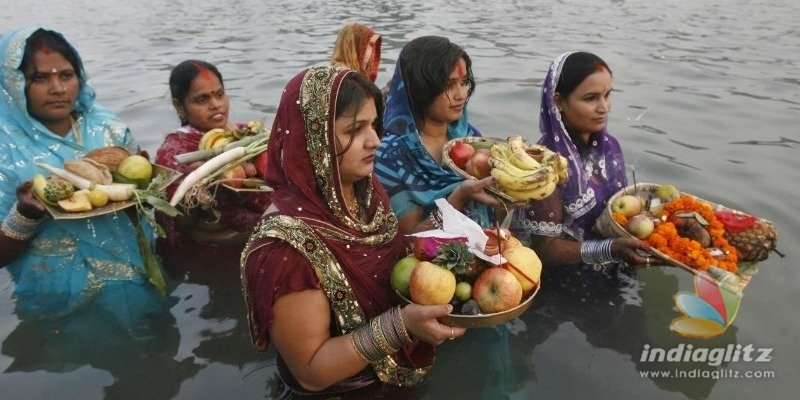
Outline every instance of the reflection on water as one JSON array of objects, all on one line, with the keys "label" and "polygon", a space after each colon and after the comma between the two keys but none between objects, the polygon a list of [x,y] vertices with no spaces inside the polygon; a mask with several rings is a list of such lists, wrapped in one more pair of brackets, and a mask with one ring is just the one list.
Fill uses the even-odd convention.
[{"label": "reflection on water", "polygon": [[[689,340],[669,332],[669,322],[680,315],[671,298],[677,291],[692,291],[690,274],[666,268],[652,268],[612,289],[593,280],[566,285],[562,278],[549,277],[531,309],[520,318],[497,329],[473,329],[463,339],[442,344],[431,378],[422,389],[428,399],[631,398],[753,398],[765,392],[776,398],[789,398],[796,388],[794,360],[800,358],[791,333],[800,331],[800,322],[794,316],[799,269],[794,266],[792,248],[800,239],[796,212],[800,191],[790,183],[800,180],[797,125],[800,114],[798,9],[794,1],[694,1],[592,0],[483,2],[334,0],[325,2],[239,0],[224,2],[202,0],[75,2],[10,2],[0,17],[1,30],[22,23],[41,23],[64,32],[81,53],[100,100],[127,120],[144,148],[153,154],[164,134],[177,126],[166,83],[171,66],[187,58],[204,58],[217,64],[224,76],[234,120],[272,119],[285,81],[304,66],[327,62],[337,30],[345,20],[369,22],[384,36],[383,61],[377,81],[382,85],[390,78],[400,47],[413,37],[425,34],[444,34],[465,47],[471,55],[478,84],[471,106],[473,122],[488,136],[504,136],[514,131],[536,139],[540,82],[552,58],[567,50],[589,50],[601,55],[614,70],[614,108],[608,127],[622,142],[629,169],[642,182],[669,182],[701,197],[774,220],[786,258],[772,256],[746,290],[738,318],[724,335],[710,340]],[[24,322],[15,315],[9,275],[0,270],[0,389],[3,399],[79,398],[84,399],[238,399],[269,398],[274,382],[274,350],[255,354],[249,345],[235,260],[222,264],[192,260],[189,266],[172,273],[171,314],[153,324],[162,332],[153,340],[131,339],[105,322],[104,315],[90,312],[62,321]],[[735,362],[712,368],[702,363],[651,363],[639,361],[644,344],[669,349],[683,343],[712,349],[732,343],[774,348],[774,359],[766,365]],[[642,378],[641,371],[685,369],[775,370],[776,378],[769,380]]]}]

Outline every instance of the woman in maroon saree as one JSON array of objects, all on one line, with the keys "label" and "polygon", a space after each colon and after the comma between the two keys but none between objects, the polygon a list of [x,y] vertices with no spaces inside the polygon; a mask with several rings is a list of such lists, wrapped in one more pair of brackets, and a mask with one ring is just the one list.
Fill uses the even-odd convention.
[{"label": "woman in maroon saree", "polygon": [[[235,193],[221,187],[214,195],[215,203],[214,210],[203,210],[198,207],[188,210],[185,217],[171,218],[158,214],[159,224],[165,229],[166,237],[157,240],[157,249],[171,271],[190,259],[193,265],[200,258],[210,264],[218,264],[211,259],[233,264],[238,260],[242,247],[269,202],[268,193]],[[156,155],[155,163],[182,172],[184,177],[200,163],[185,164],[177,163],[174,156],[198,150],[199,143],[204,133],[215,128],[226,128],[228,124],[229,100],[226,94],[221,74],[214,65],[200,60],[187,60],[175,66],[170,75],[170,89],[174,105],[182,126],[166,136]],[[167,198],[171,197],[181,181],[181,178],[167,188]]]},{"label": "woman in maroon saree", "polygon": [[315,67],[302,72],[289,81],[283,94],[270,137],[266,181],[274,190],[271,204],[242,253],[242,279],[253,343],[256,350],[264,350],[271,341],[277,350],[279,375],[283,384],[279,398],[315,397],[367,398],[376,393],[413,399],[413,386],[422,381],[433,360],[433,345],[463,335],[464,329],[442,325],[436,320],[452,310],[450,305],[421,306],[412,304],[402,308],[390,285],[391,270],[395,262],[410,253],[408,243],[398,231],[398,224],[385,191],[373,174],[374,154],[380,142],[382,105],[380,91],[360,74],[330,67]]}]

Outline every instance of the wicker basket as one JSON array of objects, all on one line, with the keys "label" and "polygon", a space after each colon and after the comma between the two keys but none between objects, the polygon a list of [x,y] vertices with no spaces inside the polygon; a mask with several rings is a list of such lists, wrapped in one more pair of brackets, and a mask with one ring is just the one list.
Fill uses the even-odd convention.
[{"label": "wicker basket", "polygon": [[[653,197],[655,191],[660,185],[649,183],[638,183],[622,189],[613,195],[608,201],[603,212],[597,220],[594,229],[603,236],[608,237],[621,237],[634,238],[631,234],[614,220],[612,216],[611,204],[619,197],[628,194],[635,195],[647,199]],[[697,272],[697,270],[653,248],[650,252],[655,256],[665,261],[667,264],[678,267],[693,273]],[[714,211],[728,210],[735,212],[740,212],[718,204],[687,193],[681,194],[690,196],[697,200],[710,204]],[[738,273],[742,287],[746,286],[752,277],[751,275]],[[742,266],[747,262],[740,262],[738,266]]]},{"label": "wicker basket", "polygon": [[[450,159],[449,154],[450,151],[454,145],[460,142],[470,143],[483,142],[489,144],[497,142],[505,142],[506,139],[482,137],[464,137],[462,138],[452,139],[445,144],[443,148],[442,159],[442,164],[449,168],[460,176],[469,179],[477,179],[460,168]],[[495,185],[493,185],[486,188],[486,191],[496,198],[506,203],[516,203],[517,201],[503,192],[500,188]]]}]

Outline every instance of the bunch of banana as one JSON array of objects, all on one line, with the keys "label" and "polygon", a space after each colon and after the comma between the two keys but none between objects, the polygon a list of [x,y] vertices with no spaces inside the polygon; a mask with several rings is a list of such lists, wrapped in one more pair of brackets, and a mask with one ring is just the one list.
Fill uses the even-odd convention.
[{"label": "bunch of banana", "polygon": [[520,135],[509,136],[507,143],[496,143],[491,146],[490,154],[491,175],[497,179],[497,184],[502,191],[517,201],[541,200],[553,193],[557,185],[564,182],[568,179],[568,167],[567,160],[563,157],[541,145],[526,145]]},{"label": "bunch of banana", "polygon": [[215,128],[206,132],[201,138],[198,146],[198,150],[206,150],[224,146],[238,139],[229,131],[222,128]]}]

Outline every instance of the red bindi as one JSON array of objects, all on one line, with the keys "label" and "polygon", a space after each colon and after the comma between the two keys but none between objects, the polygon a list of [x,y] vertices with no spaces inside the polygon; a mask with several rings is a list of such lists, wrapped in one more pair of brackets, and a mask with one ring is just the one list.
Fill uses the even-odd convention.
[{"label": "red bindi", "polygon": [[42,42],[40,40],[36,45],[37,50],[47,55],[51,54],[52,50],[48,45]]},{"label": "red bindi", "polygon": [[195,67],[197,67],[198,71],[198,75],[205,80],[212,80],[213,78],[213,73],[207,68],[197,63],[194,63]]},{"label": "red bindi", "polygon": [[459,78],[463,78],[466,74],[466,64],[465,60],[462,58],[458,60],[456,68]]}]

